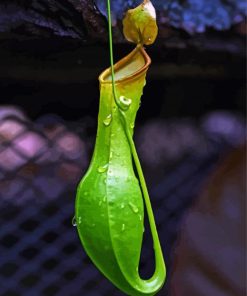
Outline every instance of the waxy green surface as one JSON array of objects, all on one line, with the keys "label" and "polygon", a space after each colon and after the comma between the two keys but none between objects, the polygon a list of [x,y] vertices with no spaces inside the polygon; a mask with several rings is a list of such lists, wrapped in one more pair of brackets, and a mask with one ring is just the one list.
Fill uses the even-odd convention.
[{"label": "waxy green surface", "polygon": [[76,217],[78,233],[85,250],[99,270],[122,291],[129,295],[154,295],[162,287],[165,277],[165,267],[155,225],[153,230],[154,245],[155,252],[156,270],[151,280],[142,280],[139,276],[138,268],[139,264],[144,227],[144,207],[141,187],[133,169],[131,142],[135,123],[136,114],[140,104],[140,100],[145,82],[146,72],[150,61],[142,47],[137,47],[132,53],[117,64],[115,70],[117,80],[115,84],[117,93],[125,98],[127,110],[121,110],[116,104],[112,92],[111,78],[109,69],[102,73],[100,77],[100,101],[97,136],[93,155],[90,166],[86,174],[78,186],[76,202]]}]

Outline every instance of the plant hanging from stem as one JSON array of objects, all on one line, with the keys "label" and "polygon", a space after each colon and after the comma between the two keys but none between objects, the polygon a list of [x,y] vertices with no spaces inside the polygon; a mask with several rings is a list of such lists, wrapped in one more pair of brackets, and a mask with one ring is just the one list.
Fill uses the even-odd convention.
[{"label": "plant hanging from stem", "polygon": [[[134,296],[143,295],[154,295],[160,290],[164,283],[166,275],[165,265],[149,196],[142,170],[133,139],[135,117],[140,104],[140,100],[145,82],[146,73],[151,62],[151,60],[142,46],[151,44],[156,40],[157,30],[155,10],[151,2],[147,0],[137,7],[128,11],[123,21],[124,33],[126,39],[137,44],[136,48],[128,55],[114,65],[113,56],[110,0],[107,0],[108,10],[110,57],[111,67],[107,69],[99,76],[100,86],[100,101],[97,136],[93,156],[89,168],[78,187],[75,208],[75,215],[79,236],[86,252],[97,267],[111,282],[128,295]],[[149,280],[142,280],[139,275],[139,263],[143,236],[144,222],[144,212],[143,199],[145,204],[152,234],[155,256],[155,272]],[[133,165],[135,165],[137,177],[134,172]]]}]

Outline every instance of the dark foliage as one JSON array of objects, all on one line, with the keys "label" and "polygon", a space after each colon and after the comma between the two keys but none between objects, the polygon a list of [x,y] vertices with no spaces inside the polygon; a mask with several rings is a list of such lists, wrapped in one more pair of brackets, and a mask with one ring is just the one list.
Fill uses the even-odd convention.
[{"label": "dark foliage", "polygon": [[[234,24],[241,22],[246,15],[247,7],[245,0],[154,0],[152,1],[158,12],[158,21],[162,24],[166,24],[173,27],[182,29],[190,33],[203,32],[208,28],[213,28],[217,30],[225,30],[230,28]],[[116,0],[112,1],[113,11],[116,19],[121,19],[124,13],[129,7],[133,7],[139,4],[139,0]],[[102,0],[95,0],[102,13],[105,13],[106,9],[106,1]]]},{"label": "dark foliage", "polygon": [[[0,4],[0,38],[3,33],[28,36],[41,36],[48,37],[52,35],[58,35],[64,37],[70,37],[88,41],[90,38],[104,40],[106,37],[107,24],[106,17],[106,0],[62,0],[58,1],[54,0],[33,0],[27,1],[19,0],[2,0]],[[184,30],[189,33],[203,32],[208,28],[213,28],[217,30],[225,30],[230,28],[231,26],[244,20],[247,10],[245,0],[184,0],[153,0],[153,3],[157,10],[158,20],[159,24],[175,28]],[[142,1],[132,0],[115,0],[111,3],[115,26],[123,15],[126,10],[140,3]]]},{"label": "dark foliage", "polygon": [[93,1],[85,0],[77,1],[73,0],[69,1],[65,0],[58,1],[50,0],[34,0],[28,1],[7,0],[0,3],[0,33],[4,33],[13,34],[19,37],[22,36],[38,36],[49,37],[53,35],[76,38],[83,40],[88,40],[90,36],[100,38],[105,36],[106,20],[99,12],[95,6]]}]

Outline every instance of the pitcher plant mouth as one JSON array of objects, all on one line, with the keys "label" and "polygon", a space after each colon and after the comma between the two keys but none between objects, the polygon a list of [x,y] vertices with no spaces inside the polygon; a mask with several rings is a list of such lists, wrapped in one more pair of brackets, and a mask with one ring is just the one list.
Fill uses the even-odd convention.
[{"label": "pitcher plant mouth", "polygon": [[[134,80],[134,79],[139,77],[144,74],[145,74],[151,63],[151,59],[150,58],[143,47],[141,45],[137,45],[137,47],[131,52],[126,56],[119,61],[114,65],[115,79],[115,84],[127,82]],[[111,68],[108,68],[102,72],[99,77],[99,80],[101,84],[112,84]]]}]

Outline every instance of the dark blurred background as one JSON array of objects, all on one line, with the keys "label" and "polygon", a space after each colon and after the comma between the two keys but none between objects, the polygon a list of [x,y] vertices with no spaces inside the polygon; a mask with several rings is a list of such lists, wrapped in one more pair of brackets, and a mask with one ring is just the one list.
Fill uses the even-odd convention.
[{"label": "dark blurred background", "polygon": [[[168,271],[168,277],[165,285],[158,295],[185,296],[244,296],[246,291],[246,243],[245,239],[246,225],[245,215],[246,199],[246,121],[246,2],[241,0],[152,0],[158,12],[159,36],[154,46],[146,48],[152,60],[135,128],[135,140],[148,185]],[[105,1],[75,0],[33,0],[29,1],[1,0],[0,7],[0,296],[80,296],[117,296],[124,295],[108,282],[91,263],[81,246],[76,230],[72,225],[76,186],[88,167],[96,135],[99,92],[97,77],[109,64],[107,25]],[[115,61],[132,51],[133,46],[123,41],[121,20],[125,10],[138,5],[139,1],[113,0],[112,4],[113,12]],[[140,268],[140,272],[143,277],[151,276],[153,269],[153,252],[148,223],[145,232]]]}]

